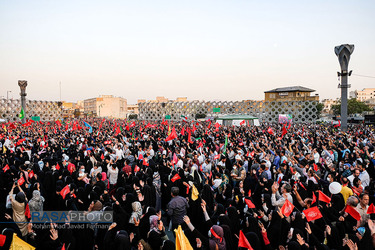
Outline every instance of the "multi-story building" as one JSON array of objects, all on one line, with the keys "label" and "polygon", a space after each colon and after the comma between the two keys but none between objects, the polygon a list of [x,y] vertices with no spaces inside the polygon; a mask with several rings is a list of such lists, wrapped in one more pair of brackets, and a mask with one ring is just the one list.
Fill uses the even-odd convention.
[{"label": "multi-story building", "polygon": [[331,109],[333,104],[334,105],[337,104],[338,100],[339,99],[334,100],[336,99],[324,99],[322,102],[324,106],[322,112],[323,113],[332,113]]},{"label": "multi-story building", "polygon": [[88,115],[96,116],[98,117],[119,118],[121,119],[126,118],[127,110],[127,100],[121,97],[115,97],[112,95],[101,95],[101,96],[84,100],[84,112]]},{"label": "multi-story building", "polygon": [[313,96],[310,95],[311,92],[315,92],[315,90],[300,86],[291,86],[293,87],[288,87],[278,88],[263,92],[265,93],[265,101],[319,101],[319,95],[317,94]]},{"label": "multi-story building", "polygon": [[359,91],[355,90],[355,98],[359,101],[364,102],[368,100],[375,99],[375,88],[365,88],[361,90],[363,91]]}]

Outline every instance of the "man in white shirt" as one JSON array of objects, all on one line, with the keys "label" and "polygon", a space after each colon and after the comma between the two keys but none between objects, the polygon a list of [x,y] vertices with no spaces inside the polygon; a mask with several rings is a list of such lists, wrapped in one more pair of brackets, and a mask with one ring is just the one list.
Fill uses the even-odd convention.
[{"label": "man in white shirt", "polygon": [[280,208],[283,206],[287,198],[293,205],[293,199],[290,193],[292,189],[289,183],[286,183],[282,185],[280,190],[282,195],[281,196],[278,190],[279,184],[278,185],[276,181],[272,186],[272,193],[271,198],[272,206],[277,206]]},{"label": "man in white shirt", "polygon": [[368,173],[364,165],[361,164],[357,165],[359,166],[359,170],[360,172],[359,177],[360,181],[361,179],[362,185],[364,188],[368,186],[370,182],[370,178]]}]

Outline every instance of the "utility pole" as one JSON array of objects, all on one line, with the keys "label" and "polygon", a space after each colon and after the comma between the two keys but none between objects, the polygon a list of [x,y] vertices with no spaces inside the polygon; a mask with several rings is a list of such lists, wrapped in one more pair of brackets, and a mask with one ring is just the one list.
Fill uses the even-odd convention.
[{"label": "utility pole", "polygon": [[347,96],[348,88],[350,88],[350,85],[348,83],[348,76],[350,76],[352,72],[352,71],[348,72],[348,66],[351,54],[353,53],[354,49],[354,45],[344,44],[343,45],[337,46],[335,48],[335,53],[337,56],[340,64],[341,70],[341,72],[338,72],[338,76],[341,77],[341,84],[339,84],[339,88],[341,88],[341,127],[342,131],[347,131]]}]

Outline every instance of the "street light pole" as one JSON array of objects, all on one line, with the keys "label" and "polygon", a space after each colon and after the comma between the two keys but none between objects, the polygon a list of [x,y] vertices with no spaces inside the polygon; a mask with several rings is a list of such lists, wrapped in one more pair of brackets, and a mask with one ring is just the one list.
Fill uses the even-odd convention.
[{"label": "street light pole", "polygon": [[19,86],[21,91],[20,95],[21,97],[21,106],[24,112],[24,116],[22,120],[22,124],[24,124],[26,121],[26,94],[27,81],[23,80],[19,80],[18,83]]},{"label": "street light pole", "polygon": [[354,49],[354,45],[345,44],[338,46],[335,47],[335,53],[337,56],[340,64],[341,70],[342,71],[338,73],[339,78],[341,75],[341,83],[338,88],[341,88],[341,127],[342,131],[347,131],[347,96],[348,88],[350,88],[350,85],[348,83],[348,76],[350,76],[352,71],[348,72],[348,66],[351,54],[353,53]]},{"label": "street light pole", "polygon": [[9,99],[9,95],[8,97],[9,92],[11,93],[13,91],[8,91],[7,92],[7,100]]}]

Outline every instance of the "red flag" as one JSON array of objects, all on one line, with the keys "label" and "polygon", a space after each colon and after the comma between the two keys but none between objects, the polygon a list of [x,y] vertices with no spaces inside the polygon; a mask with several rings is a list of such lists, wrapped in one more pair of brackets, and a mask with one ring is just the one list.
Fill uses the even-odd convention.
[{"label": "red flag", "polygon": [[25,215],[29,220],[31,217],[31,215],[28,203],[26,203],[25,211]]},{"label": "red flag", "polygon": [[214,156],[214,158],[215,160],[220,159],[220,154],[218,154]]},{"label": "red flag", "polygon": [[308,222],[322,218],[322,215],[318,208],[319,207],[314,207],[307,209],[302,212],[305,214],[305,215]]},{"label": "red flag", "polygon": [[290,129],[291,125],[291,121],[289,121],[288,129]]},{"label": "red flag", "polygon": [[308,190],[306,188],[302,183],[303,182],[299,182],[299,184],[304,190]]},{"label": "red flag", "polygon": [[61,122],[58,120],[54,122],[58,125],[59,129],[61,126]]},{"label": "red flag", "polygon": [[239,235],[238,247],[241,247],[246,248],[250,250],[254,250],[253,249],[250,244],[249,242],[243,233],[241,229]]},{"label": "red flag", "polygon": [[60,170],[60,167],[58,163],[57,163],[55,168],[57,169],[55,170]]},{"label": "red flag", "polygon": [[10,170],[10,168],[8,164],[6,165],[5,165],[3,169],[4,173],[9,170]]},{"label": "red flag", "polygon": [[29,178],[31,179],[34,175],[34,173],[32,169],[29,173]]},{"label": "red flag", "polygon": [[336,128],[341,126],[341,121],[339,119],[338,124],[334,125],[335,129]]},{"label": "red flag", "polygon": [[189,184],[186,188],[186,194],[188,195],[189,194],[190,186]]},{"label": "red flag", "polygon": [[173,126],[171,134],[167,137],[165,141],[169,141],[177,138],[177,134],[174,127]]},{"label": "red flag", "polygon": [[251,200],[245,198],[245,203],[247,204],[248,208],[256,208],[254,204],[253,204]]},{"label": "red flag", "polygon": [[136,165],[134,169],[134,172],[139,172],[140,171],[140,167]]},{"label": "red flag", "polygon": [[188,141],[191,145],[192,144],[194,143],[191,138],[191,133],[189,130],[188,135]]},{"label": "red flag", "polygon": [[60,195],[61,195],[64,200],[66,196],[69,192],[70,194],[70,187],[71,186],[67,185],[60,191]]},{"label": "red flag", "polygon": [[208,129],[210,129],[211,123],[212,122],[211,119],[209,120]]},{"label": "red flag", "polygon": [[361,220],[361,216],[357,210],[351,206],[350,205],[346,205],[346,207],[344,211],[348,213],[350,215],[356,220],[359,221]]},{"label": "red flag", "polygon": [[322,192],[320,190],[318,191],[319,195],[319,201],[322,201],[328,203],[331,201],[331,198],[330,198]]},{"label": "red flag", "polygon": [[23,177],[23,175],[17,182],[19,186],[22,186],[23,185],[25,181]]},{"label": "red flag", "polygon": [[268,133],[272,135],[274,135],[274,133],[271,127],[270,126],[267,130]]},{"label": "red flag", "polygon": [[282,133],[281,137],[283,137],[286,133],[287,135],[287,130],[285,126],[285,123],[282,128]]},{"label": "red flag", "polygon": [[149,166],[149,164],[147,160],[147,158],[143,159],[143,165],[145,166]]},{"label": "red flag", "polygon": [[251,189],[249,189],[248,194],[249,197],[251,197]]},{"label": "red flag", "polygon": [[0,233],[0,247],[4,246],[6,240],[6,236],[5,235],[1,235]]},{"label": "red flag", "polygon": [[313,194],[313,199],[311,204],[314,204],[316,201],[316,196],[314,191]]},{"label": "red flag", "polygon": [[130,126],[130,128],[135,127],[136,126],[135,121],[133,121]]},{"label": "red flag", "polygon": [[65,243],[64,243],[61,249],[61,250],[65,250]]},{"label": "red flag", "polygon": [[100,156],[101,160],[104,160],[104,154],[101,154],[101,158]]},{"label": "red flag", "polygon": [[318,167],[317,164],[313,163],[313,168],[315,172],[318,171]]},{"label": "red flag", "polygon": [[245,121],[245,120],[241,121],[240,123],[241,127],[243,124],[244,126],[246,122]]},{"label": "red flag", "polygon": [[183,135],[184,137],[185,133],[185,127],[183,127],[181,131],[181,135]]},{"label": "red flag", "polygon": [[195,132],[196,130],[195,124],[193,124],[193,126],[192,131]]},{"label": "red flag", "polygon": [[292,213],[295,206],[287,199],[286,199],[284,204],[281,209],[282,214],[286,217],[289,217],[291,213]]},{"label": "red flag", "polygon": [[71,175],[74,170],[75,172],[75,165],[71,163],[69,163],[67,167],[67,168],[70,173]]},{"label": "red flag", "polygon": [[168,121],[166,119],[166,122],[163,118],[161,125],[168,125]]},{"label": "red flag", "polygon": [[375,207],[373,203],[369,206],[369,207],[367,211],[367,214],[371,214],[375,213]]},{"label": "red flag", "polygon": [[177,174],[175,174],[171,179],[172,182],[176,182],[174,181],[178,180],[182,178]]},{"label": "red flag", "polygon": [[120,132],[121,134],[121,131],[119,127],[117,127],[115,132],[115,136],[117,136]]},{"label": "red flag", "polygon": [[172,162],[173,165],[177,164],[178,160],[177,155],[174,153],[173,157]]}]

